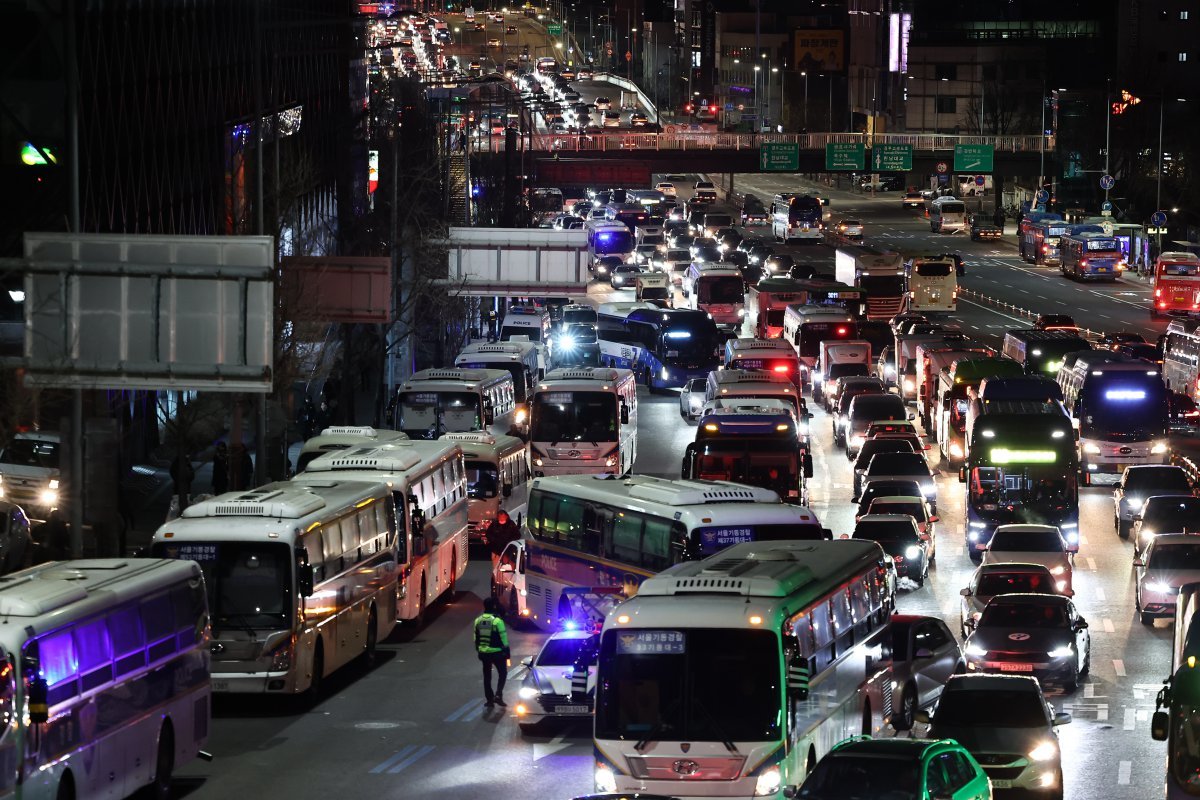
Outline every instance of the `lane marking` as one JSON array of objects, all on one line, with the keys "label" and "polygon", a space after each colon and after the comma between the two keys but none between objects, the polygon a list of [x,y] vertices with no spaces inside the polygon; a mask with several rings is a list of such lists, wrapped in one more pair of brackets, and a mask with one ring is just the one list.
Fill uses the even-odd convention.
[{"label": "lane marking", "polygon": [[399,763],[387,770],[387,774],[395,774],[399,773],[434,750],[436,746],[426,745],[421,747]]},{"label": "lane marking", "polygon": [[1115,633],[1115,627],[1113,621],[1105,616],[1102,621],[1102,627],[1106,633]]},{"label": "lane marking", "polygon": [[369,773],[375,774],[379,774],[384,772],[397,762],[404,758],[416,749],[417,745],[407,745],[395,754],[376,766],[369,770]]},{"label": "lane marking", "polygon": [[476,705],[482,705],[483,701],[478,699],[472,699],[464,704],[444,719],[445,722],[453,722],[458,720],[463,714],[467,713],[470,709]]},{"label": "lane marking", "polygon": [[1085,699],[1091,699],[1095,697],[1095,688],[1094,684],[1088,683],[1084,685],[1083,695]]},{"label": "lane marking", "polygon": [[485,705],[481,702],[480,704],[462,716],[459,721],[464,722],[470,722],[482,716],[485,711]]},{"label": "lane marking", "polygon": [[1097,571],[1097,565],[1095,559],[1091,557],[1086,557],[1087,569],[1090,571]]},{"label": "lane marking", "polygon": [[1126,677],[1126,670],[1123,661],[1119,659],[1114,659],[1112,663],[1116,674],[1119,677]]},{"label": "lane marking", "polygon": [[960,296],[957,303],[970,305],[1016,322],[1024,326],[1029,326],[1029,320],[1006,314],[993,308],[964,298]]},{"label": "lane marking", "polygon": [[1121,760],[1119,764],[1118,776],[1117,781],[1118,785],[1127,785],[1130,783],[1132,762],[1127,760]]},{"label": "lane marking", "polygon": [[1136,710],[1132,708],[1126,708],[1124,712],[1123,726],[1123,730],[1130,731],[1135,730],[1136,716]]},{"label": "lane marking", "polygon": [[1097,712],[1097,720],[1102,722],[1108,720],[1109,713],[1107,704],[1099,704]]},{"label": "lane marking", "polygon": [[538,761],[553,754],[570,747],[571,743],[563,741],[566,737],[566,730],[558,734],[549,742],[544,744],[540,743],[535,743],[533,747],[533,761]]}]

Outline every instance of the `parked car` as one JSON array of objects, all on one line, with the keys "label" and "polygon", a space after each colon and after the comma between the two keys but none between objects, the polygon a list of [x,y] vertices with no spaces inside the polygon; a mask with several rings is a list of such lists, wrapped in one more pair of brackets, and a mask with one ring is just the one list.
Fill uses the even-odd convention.
[{"label": "parked car", "polygon": [[[591,716],[594,703],[598,648],[598,635],[590,631],[566,630],[553,633],[545,640],[536,656],[526,658],[523,662],[527,669],[518,692],[518,702],[514,709],[522,733],[534,733],[544,722],[554,719],[586,718]],[[577,697],[571,689],[576,670],[586,670],[586,693]]]},{"label": "parked car", "polygon": [[1087,622],[1078,612],[1070,598],[1055,594],[1012,594],[994,597],[984,609],[964,647],[969,669],[974,672],[1031,675],[1043,683],[1060,683],[1067,692],[1074,692],[1080,678],[1090,671],[1090,635]]},{"label": "parked car", "polygon": [[964,672],[966,668],[962,653],[953,634],[943,621],[937,617],[894,614],[890,620],[892,643],[892,661],[893,702],[896,710],[892,718],[892,727],[898,731],[911,730],[918,711],[928,709],[937,702],[947,681],[954,675]]},{"label": "parked car", "polygon": [[1200,581],[1200,535],[1189,533],[1163,533],[1153,539],[1142,554],[1134,559],[1136,587],[1135,607],[1142,625],[1152,625],[1155,618],[1173,618],[1176,610],[1176,599],[1182,586],[1189,583]]},{"label": "parked car", "polygon": [[973,574],[967,586],[960,590],[960,632],[964,639],[968,636],[987,604],[993,597],[1005,594],[1026,593],[1057,593],[1056,582],[1048,567],[1042,564],[1014,562],[996,562],[985,565],[980,565]]},{"label": "parked car", "polygon": [[1063,793],[1062,757],[1055,727],[1072,722],[1071,714],[1056,711],[1046,700],[1039,682],[1030,676],[969,674],[950,677],[932,715],[918,713],[918,719],[931,725],[927,734],[931,738],[952,740],[966,747],[988,775],[992,788],[998,790],[1025,790],[1061,800]]}]

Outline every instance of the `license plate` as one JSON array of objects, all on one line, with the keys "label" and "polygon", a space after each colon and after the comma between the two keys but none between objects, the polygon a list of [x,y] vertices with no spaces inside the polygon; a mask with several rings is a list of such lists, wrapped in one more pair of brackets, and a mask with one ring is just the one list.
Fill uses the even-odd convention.
[{"label": "license plate", "polygon": [[211,690],[215,692],[220,692],[229,691],[230,685],[230,680],[221,680],[215,679],[211,681]]},{"label": "license plate", "polygon": [[1001,672],[1033,672],[1033,665],[1025,663],[1002,663],[999,665]]},{"label": "license plate", "polygon": [[562,705],[555,707],[555,713],[564,714],[585,714],[589,713],[589,708],[584,705]]},{"label": "license plate", "polygon": [[1013,781],[1007,780],[990,779],[991,786],[995,789],[1007,789],[1012,788]]},{"label": "license plate", "polygon": [[1111,271],[1109,267],[1099,267],[1097,271],[1102,273]]}]

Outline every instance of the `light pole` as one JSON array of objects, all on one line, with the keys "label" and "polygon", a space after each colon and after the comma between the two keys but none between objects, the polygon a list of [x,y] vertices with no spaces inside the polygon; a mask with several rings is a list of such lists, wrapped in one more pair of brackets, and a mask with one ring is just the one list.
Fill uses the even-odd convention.
[{"label": "light pole", "polygon": [[762,112],[761,96],[759,88],[761,65],[755,64],[753,68],[754,72],[754,94],[755,124],[756,128],[761,132],[762,122]]},{"label": "light pole", "polygon": [[[771,86],[770,81],[771,79],[770,74],[780,73],[779,68],[771,66],[770,72],[767,76],[768,81],[767,92],[767,102],[768,114],[771,113],[771,96],[770,98]],[[782,77],[781,80],[781,100],[782,98]],[[780,116],[782,117],[782,112]]]},{"label": "light pole", "polygon": [[801,74],[804,79],[804,113],[803,118],[804,122],[803,126],[806,133],[807,133],[808,123],[808,105],[809,101],[808,84],[808,75],[807,71],[801,71]]}]

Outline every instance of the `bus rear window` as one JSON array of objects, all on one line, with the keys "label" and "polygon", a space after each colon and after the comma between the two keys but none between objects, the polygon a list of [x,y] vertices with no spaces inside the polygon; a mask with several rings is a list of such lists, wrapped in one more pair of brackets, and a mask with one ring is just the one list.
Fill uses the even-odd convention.
[{"label": "bus rear window", "polygon": [[934,262],[930,263],[921,263],[917,265],[916,270],[917,274],[923,277],[945,277],[951,274],[952,265],[946,262]]}]

